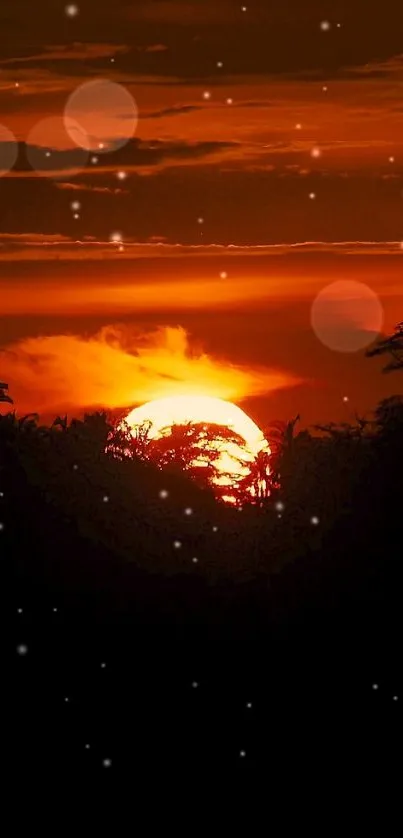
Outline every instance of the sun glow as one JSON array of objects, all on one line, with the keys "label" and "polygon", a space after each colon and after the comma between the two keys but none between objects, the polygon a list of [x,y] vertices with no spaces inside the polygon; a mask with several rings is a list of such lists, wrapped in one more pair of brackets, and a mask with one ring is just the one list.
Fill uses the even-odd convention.
[{"label": "sun glow", "polygon": [[[270,448],[260,429],[242,409],[228,401],[213,397],[188,395],[164,398],[151,401],[131,411],[124,420],[133,432],[147,421],[152,423],[149,433],[150,439],[157,439],[167,434],[173,425],[190,423],[216,424],[225,427],[239,435],[243,441],[243,445],[231,442],[220,443],[221,454],[214,464],[217,472],[214,482],[218,485],[231,485],[231,477],[238,478],[248,473],[248,465],[256,456],[260,452],[270,453]],[[210,447],[218,449],[213,440]],[[200,460],[199,465],[207,464]]]}]

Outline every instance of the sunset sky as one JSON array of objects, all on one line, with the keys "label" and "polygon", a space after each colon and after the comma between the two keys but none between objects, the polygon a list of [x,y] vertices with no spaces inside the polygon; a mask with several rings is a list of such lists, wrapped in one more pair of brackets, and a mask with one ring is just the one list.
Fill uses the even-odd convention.
[{"label": "sunset sky", "polygon": [[[0,380],[8,381],[17,412],[39,411],[46,418],[66,410],[72,415],[100,407],[118,410],[168,395],[206,394],[237,402],[260,426],[301,413],[303,425],[330,420],[348,420],[373,408],[378,400],[399,390],[399,378],[381,375],[382,359],[365,359],[365,348],[353,353],[331,350],[318,339],[311,322],[311,308],[318,293],[333,282],[364,282],[376,294],[383,312],[382,332],[390,332],[403,317],[403,9],[395,0],[290,0],[284,2],[221,0],[82,0],[75,5],[53,0],[1,0],[0,19]],[[366,311],[356,326],[373,340],[373,324]],[[104,80],[104,86],[82,88],[95,80]]]}]

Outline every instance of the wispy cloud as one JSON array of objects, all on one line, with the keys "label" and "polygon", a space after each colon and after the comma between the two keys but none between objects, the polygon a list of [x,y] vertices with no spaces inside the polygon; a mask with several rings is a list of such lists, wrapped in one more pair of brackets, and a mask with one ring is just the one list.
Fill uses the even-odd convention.
[{"label": "wispy cloud", "polygon": [[90,338],[68,334],[29,338],[10,345],[0,353],[1,372],[12,384],[12,392],[18,412],[36,410],[45,413],[89,407],[121,408],[165,396],[194,394],[214,396],[231,400],[264,394],[300,383],[296,376],[263,368],[234,365],[207,355],[202,348],[194,345],[183,328],[162,327],[150,332],[140,332],[132,327],[109,325]]}]

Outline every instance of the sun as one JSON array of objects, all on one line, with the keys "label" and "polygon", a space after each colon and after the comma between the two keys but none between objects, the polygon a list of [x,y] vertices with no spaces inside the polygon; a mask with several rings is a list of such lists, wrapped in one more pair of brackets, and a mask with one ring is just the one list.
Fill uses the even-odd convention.
[{"label": "sun", "polygon": [[147,421],[152,422],[148,436],[152,439],[161,437],[166,430],[176,424],[197,423],[212,423],[223,426],[233,431],[243,439],[242,445],[229,442],[222,447],[220,456],[215,465],[217,475],[214,480],[217,484],[232,485],[228,475],[238,477],[248,473],[248,464],[262,451],[270,453],[269,445],[261,430],[241,408],[228,401],[213,397],[185,395],[154,400],[132,410],[126,417],[125,421],[132,431]]}]

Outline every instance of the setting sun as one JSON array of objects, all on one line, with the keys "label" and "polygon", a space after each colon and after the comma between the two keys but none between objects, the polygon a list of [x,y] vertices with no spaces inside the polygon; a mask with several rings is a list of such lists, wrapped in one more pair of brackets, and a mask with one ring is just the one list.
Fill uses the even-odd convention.
[{"label": "setting sun", "polygon": [[[125,421],[133,432],[144,423],[148,421],[152,423],[149,433],[150,439],[156,439],[167,434],[174,425],[183,425],[189,422],[220,425],[236,433],[245,441],[243,445],[231,442],[220,444],[221,454],[214,464],[217,472],[214,482],[220,485],[231,485],[231,477],[241,476],[248,472],[247,463],[253,460],[259,452],[264,451],[268,454],[270,450],[261,430],[243,410],[230,402],[217,398],[201,396],[178,396],[151,401],[131,411]],[[211,447],[217,447],[213,441]]]}]

